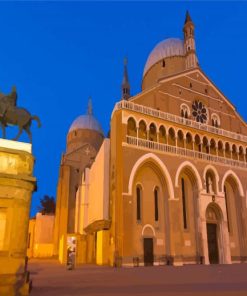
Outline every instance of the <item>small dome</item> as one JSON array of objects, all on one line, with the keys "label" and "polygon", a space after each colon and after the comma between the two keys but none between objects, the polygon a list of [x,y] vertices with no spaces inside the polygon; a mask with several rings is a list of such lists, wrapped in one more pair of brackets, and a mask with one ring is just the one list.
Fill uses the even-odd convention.
[{"label": "small dome", "polygon": [[185,55],[184,50],[184,41],[176,38],[169,38],[157,44],[155,48],[153,49],[148,58],[144,69],[143,76],[143,77],[150,68],[159,61],[168,57],[177,56],[183,56]]},{"label": "small dome", "polygon": [[96,131],[103,135],[104,135],[103,131],[100,124],[99,123],[93,116],[92,114],[88,114],[86,115],[82,115],[78,117],[75,119],[70,127],[69,132],[74,131],[80,129],[87,129]]}]

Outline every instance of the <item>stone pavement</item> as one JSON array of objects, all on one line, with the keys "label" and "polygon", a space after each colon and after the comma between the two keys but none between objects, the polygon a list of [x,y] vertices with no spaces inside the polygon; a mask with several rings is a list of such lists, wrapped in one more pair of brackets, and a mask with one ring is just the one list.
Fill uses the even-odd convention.
[{"label": "stone pavement", "polygon": [[124,268],[101,267],[90,265],[77,267],[75,270],[70,271],[54,260],[30,260],[29,267],[33,281],[33,288],[30,296],[46,295],[48,296],[83,295],[94,296],[98,295],[119,296],[137,296],[141,295],[148,296],[219,296],[247,296],[247,264],[219,265],[212,265],[208,266],[200,265],[189,265],[181,267],[166,266],[148,267]]}]

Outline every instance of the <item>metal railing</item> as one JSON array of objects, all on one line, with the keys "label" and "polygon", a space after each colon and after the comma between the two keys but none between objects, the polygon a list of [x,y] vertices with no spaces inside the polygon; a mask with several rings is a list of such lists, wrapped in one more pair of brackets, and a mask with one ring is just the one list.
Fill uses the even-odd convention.
[{"label": "metal railing", "polygon": [[131,102],[129,101],[123,100],[117,103],[116,102],[113,112],[116,110],[125,109],[152,116],[168,121],[173,122],[191,127],[201,130],[213,133],[219,135],[245,142],[247,142],[247,136],[240,134],[224,130],[224,129],[219,128],[204,124],[198,123],[198,122],[175,115],[165,112],[148,107]]},{"label": "metal railing", "polygon": [[127,144],[145,148],[153,150],[180,155],[187,157],[195,158],[203,160],[210,162],[215,162],[234,167],[247,168],[247,164],[245,161],[241,161],[230,159],[223,157],[209,154],[197,151],[169,145],[151,141],[143,139],[130,136],[127,136]]}]

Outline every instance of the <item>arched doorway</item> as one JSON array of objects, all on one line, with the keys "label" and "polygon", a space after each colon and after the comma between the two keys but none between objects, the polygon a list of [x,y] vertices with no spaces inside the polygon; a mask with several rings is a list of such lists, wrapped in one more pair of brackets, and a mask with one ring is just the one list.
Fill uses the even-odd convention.
[{"label": "arched doorway", "polygon": [[152,266],[154,262],[154,240],[155,232],[154,228],[150,225],[145,225],[142,231],[143,238],[143,242],[144,266]]},{"label": "arched doorway", "polygon": [[209,263],[212,264],[219,264],[221,260],[220,258],[221,238],[221,226],[222,216],[219,208],[214,205],[209,205],[207,208],[206,213],[206,217],[207,237],[208,251]]},{"label": "arched doorway", "polygon": [[[170,255],[169,205],[168,201],[170,190],[168,188],[169,179],[159,163],[154,159],[149,157],[140,163],[133,177],[132,190],[133,195],[132,218],[131,226],[125,234],[125,237],[129,237],[128,243],[126,255],[130,257],[139,257],[140,263],[146,266],[152,265],[166,256]],[[151,230],[155,228],[155,233]],[[145,226],[149,224],[149,228]]]}]

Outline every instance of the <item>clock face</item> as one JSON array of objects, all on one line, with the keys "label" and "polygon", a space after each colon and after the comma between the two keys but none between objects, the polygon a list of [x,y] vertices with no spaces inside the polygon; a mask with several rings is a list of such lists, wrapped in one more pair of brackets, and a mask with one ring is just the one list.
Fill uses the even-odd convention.
[{"label": "clock face", "polygon": [[207,121],[207,110],[203,103],[198,100],[195,100],[192,105],[192,114],[196,121],[202,123],[206,123]]}]

